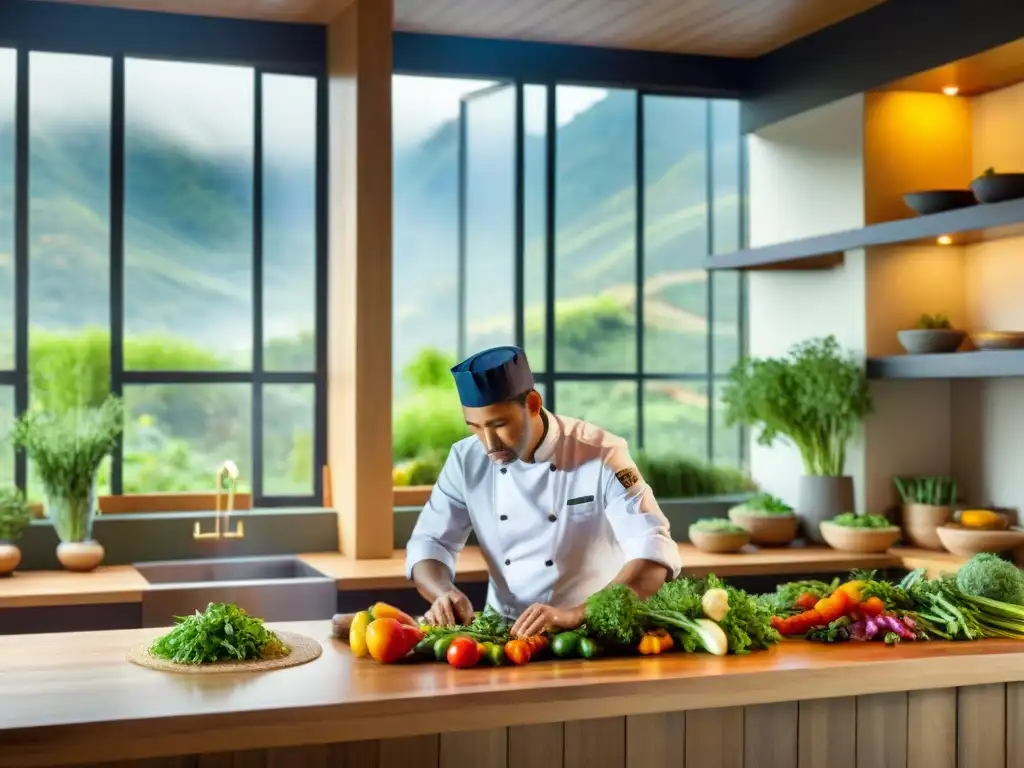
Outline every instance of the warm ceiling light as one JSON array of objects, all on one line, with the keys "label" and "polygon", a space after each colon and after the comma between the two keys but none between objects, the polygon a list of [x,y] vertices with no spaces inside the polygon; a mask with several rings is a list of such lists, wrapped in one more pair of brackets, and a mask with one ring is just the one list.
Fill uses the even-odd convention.
[{"label": "warm ceiling light", "polygon": [[954,96],[958,94],[959,90],[958,86],[954,85],[948,85],[942,88],[943,94],[950,96]]},{"label": "warm ceiling light", "polygon": [[949,235],[942,235],[937,238],[937,243],[940,245],[951,245],[953,241]]}]

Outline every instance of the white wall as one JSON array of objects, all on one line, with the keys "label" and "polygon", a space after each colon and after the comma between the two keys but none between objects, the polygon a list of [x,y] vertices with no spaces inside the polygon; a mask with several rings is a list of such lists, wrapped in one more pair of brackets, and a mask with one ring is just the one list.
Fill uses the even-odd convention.
[{"label": "white wall", "polygon": [[[973,501],[1024,509],[1024,378],[954,382],[952,403],[953,461],[958,477]],[[966,325],[969,330],[1001,330],[1024,331],[1024,237],[965,246],[965,297]],[[972,172],[978,176],[990,167],[1007,172],[1024,172],[1024,142],[1021,138],[1024,121],[1024,83],[977,97],[972,106]]]},{"label": "white wall", "polygon": [[[864,196],[863,153],[864,97],[857,95],[791,118],[749,136],[749,229],[751,246],[759,246],[864,226]],[[753,272],[748,276],[749,354],[756,357],[783,355],[791,345],[815,336],[835,335],[840,344],[862,355],[865,349],[864,283],[865,279],[864,252],[849,252],[842,268],[818,271],[775,271]],[[795,447],[779,446],[769,449],[758,445],[751,434],[750,463],[752,476],[766,490],[795,504],[802,465]],[[858,489],[858,506],[863,505],[860,489],[865,460],[860,445],[853,445],[847,455],[847,473],[853,475]]]}]

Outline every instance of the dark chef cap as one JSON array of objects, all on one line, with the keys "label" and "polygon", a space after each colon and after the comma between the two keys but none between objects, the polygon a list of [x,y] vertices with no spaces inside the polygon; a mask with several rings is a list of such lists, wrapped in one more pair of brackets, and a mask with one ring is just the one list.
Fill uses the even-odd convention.
[{"label": "dark chef cap", "polygon": [[511,400],[534,388],[535,382],[524,351],[517,346],[501,346],[482,351],[466,359],[451,369],[462,405],[468,407],[482,407]]}]

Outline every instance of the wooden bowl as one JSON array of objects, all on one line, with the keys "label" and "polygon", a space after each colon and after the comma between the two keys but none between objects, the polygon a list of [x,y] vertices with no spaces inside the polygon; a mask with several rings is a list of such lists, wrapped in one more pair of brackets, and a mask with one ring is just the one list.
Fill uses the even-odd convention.
[{"label": "wooden bowl", "polygon": [[795,513],[783,514],[764,514],[748,513],[736,508],[729,511],[729,520],[750,533],[750,543],[759,546],[785,546],[791,543],[795,538],[798,530],[799,520]]},{"label": "wooden bowl", "polygon": [[930,550],[941,551],[945,549],[936,530],[953,519],[953,508],[949,506],[939,506],[915,503],[902,505],[902,527],[906,541],[909,545]]},{"label": "wooden bowl", "polygon": [[965,528],[951,525],[946,525],[937,529],[938,535],[945,549],[951,553],[965,557],[971,557],[980,553],[1000,553],[1013,550],[1024,545],[1024,531],[1020,528],[1011,528],[1007,530],[982,530]]},{"label": "wooden bowl", "polygon": [[1010,331],[981,331],[970,334],[971,341],[978,350],[1003,350],[1024,348],[1024,332]]},{"label": "wooden bowl", "polygon": [[838,525],[830,521],[821,521],[820,528],[822,537],[828,545],[837,550],[866,554],[883,553],[892,547],[900,537],[901,529],[896,526],[890,526],[883,528],[856,528]]},{"label": "wooden bowl", "polygon": [[689,540],[697,550],[712,553],[735,553],[750,542],[750,535],[747,531],[729,532],[700,530],[691,525],[688,531]]}]

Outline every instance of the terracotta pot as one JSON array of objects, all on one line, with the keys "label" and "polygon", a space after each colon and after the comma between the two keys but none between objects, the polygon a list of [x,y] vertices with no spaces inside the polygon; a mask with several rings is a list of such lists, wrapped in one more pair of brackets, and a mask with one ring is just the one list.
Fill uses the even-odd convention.
[{"label": "terracotta pot", "polygon": [[902,505],[902,527],[906,541],[909,545],[931,550],[943,551],[944,547],[936,529],[953,519],[953,507],[914,503]]},{"label": "terracotta pot", "polygon": [[750,541],[750,534],[746,531],[735,532],[707,531],[696,529],[692,525],[688,532],[689,539],[696,549],[711,553],[732,553],[738,551]]},{"label": "terracotta pot", "polygon": [[837,550],[865,554],[883,553],[892,547],[900,537],[901,531],[899,527],[893,526],[882,528],[857,528],[838,525],[829,521],[822,521],[820,525],[821,536],[829,546]]},{"label": "terracotta pot", "polygon": [[18,546],[12,542],[8,541],[0,541],[0,577],[11,575],[20,563],[22,558],[22,554]]},{"label": "terracotta pot", "polygon": [[58,559],[67,570],[77,572],[88,572],[94,570],[101,562],[105,554],[104,547],[94,540],[79,542],[63,542],[59,544],[56,551]]},{"label": "terracotta pot", "polygon": [[784,546],[790,544],[796,537],[799,521],[795,514],[760,514],[753,512],[746,512],[740,507],[729,510],[729,520],[747,531],[750,536],[750,543],[760,546]]}]

